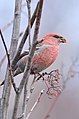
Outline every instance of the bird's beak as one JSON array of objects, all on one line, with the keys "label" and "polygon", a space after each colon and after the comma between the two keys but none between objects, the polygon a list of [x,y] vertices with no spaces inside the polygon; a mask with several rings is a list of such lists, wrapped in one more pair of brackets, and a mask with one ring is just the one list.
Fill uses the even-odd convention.
[{"label": "bird's beak", "polygon": [[66,43],[66,39],[62,38],[60,38],[59,41],[59,43]]}]

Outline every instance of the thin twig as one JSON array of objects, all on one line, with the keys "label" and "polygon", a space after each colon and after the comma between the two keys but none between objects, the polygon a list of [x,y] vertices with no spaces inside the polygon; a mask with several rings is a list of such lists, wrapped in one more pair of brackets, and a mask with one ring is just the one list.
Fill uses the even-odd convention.
[{"label": "thin twig", "polygon": [[30,0],[26,0],[27,4],[28,16],[28,25],[29,37],[29,52],[31,48],[31,9],[30,5],[31,1]]},{"label": "thin twig", "polygon": [[9,72],[11,79],[11,81],[13,85],[15,92],[17,92],[16,86],[13,78],[13,74],[10,61],[10,56],[8,52],[8,51],[4,38],[1,30],[0,29],[0,33],[3,44],[6,52],[6,54],[8,61]]},{"label": "thin twig", "polygon": [[30,98],[30,94],[31,94],[27,88],[27,85],[25,85],[24,88],[24,93],[23,102],[22,109],[23,119],[27,118],[26,117],[27,111],[27,105]]},{"label": "thin twig", "polygon": [[31,92],[28,88],[27,90],[27,85],[25,83],[24,89],[24,93],[23,102],[22,111],[23,119],[26,119],[27,109],[27,105],[31,95],[33,93],[33,89],[31,89]]},{"label": "thin twig", "polygon": [[27,119],[29,119],[30,116],[40,101],[42,94],[43,96],[44,90],[41,90],[41,92],[38,97],[36,101],[28,114],[26,118]]},{"label": "thin twig", "polygon": [[22,110],[22,114],[24,114],[23,117],[23,119],[25,119],[26,115],[26,111],[28,100],[29,102],[30,95],[28,96],[27,84],[26,86],[25,84],[24,89],[23,101]]},{"label": "thin twig", "polygon": [[3,44],[5,49],[8,61],[8,65],[10,66],[10,59],[7,47],[2,33],[1,29],[0,28],[0,33]]},{"label": "thin twig", "polygon": [[17,95],[18,89],[16,86],[16,85],[14,81],[12,68],[10,65],[9,71],[11,79],[11,82],[13,86],[14,90],[16,93]]},{"label": "thin twig", "polygon": [[[1,60],[0,63],[0,70],[6,58],[6,53]],[[23,32],[20,32],[19,37],[20,38],[22,36]],[[9,25],[7,23],[7,25],[5,27]],[[3,30],[2,29],[2,31],[3,31]],[[20,57],[21,57],[21,56],[20,55]]]}]

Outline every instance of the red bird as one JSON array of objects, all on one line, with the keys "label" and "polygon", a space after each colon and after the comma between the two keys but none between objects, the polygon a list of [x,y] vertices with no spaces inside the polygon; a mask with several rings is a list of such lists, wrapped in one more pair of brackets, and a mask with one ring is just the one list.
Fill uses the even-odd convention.
[{"label": "red bird", "polygon": [[[44,41],[43,39],[43,42],[38,45],[38,50],[36,50],[34,54],[32,67],[31,72],[32,75],[33,73],[33,71],[37,73],[42,71],[49,67],[56,59],[58,55],[59,51],[59,44],[62,43],[66,43],[66,39],[65,39],[60,35],[52,33],[50,34],[49,34],[43,37]],[[26,55],[20,59],[17,63],[15,67],[14,76],[15,76],[23,72],[24,72],[25,67],[28,61],[28,55]]]}]

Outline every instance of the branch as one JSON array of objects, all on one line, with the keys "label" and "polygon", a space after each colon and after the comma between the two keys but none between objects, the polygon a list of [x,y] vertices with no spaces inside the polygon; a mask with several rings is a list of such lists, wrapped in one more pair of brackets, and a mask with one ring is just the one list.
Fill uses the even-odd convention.
[{"label": "branch", "polygon": [[[15,92],[17,92],[16,86],[13,78],[13,74],[10,61],[10,56],[8,52],[8,51],[4,38],[1,30],[0,29],[0,33],[3,44],[6,52],[6,54],[8,61],[9,72],[11,79],[12,84],[14,88]],[[2,84],[4,82],[3,80]],[[0,85],[2,85],[1,83]]]},{"label": "branch", "polygon": [[22,109],[22,113],[21,117],[23,117],[23,119],[26,119],[27,109],[27,105],[31,95],[33,92],[33,88],[30,88],[30,92],[29,89],[28,90],[27,85],[25,83],[24,89],[24,93],[23,102]]},{"label": "branch", "polygon": [[3,44],[5,49],[8,61],[8,66],[10,66],[10,60],[8,50],[3,36],[1,29],[0,28],[0,33]]},{"label": "branch", "polygon": [[26,84],[24,87],[24,95],[23,100],[22,111],[23,119],[27,118],[26,117],[27,111],[27,105],[30,98],[31,93],[28,91],[27,86]]},{"label": "branch", "polygon": [[26,118],[26,119],[30,119],[29,118],[31,114],[34,110],[40,101],[42,94],[43,96],[44,90],[41,90],[41,92],[38,97],[36,101],[28,114]]},{"label": "branch", "polygon": [[27,84],[26,86],[25,84],[24,89],[23,101],[22,108],[22,114],[24,119],[25,119],[26,115],[27,104],[29,100],[30,96],[30,94],[28,97],[28,93]]},{"label": "branch", "polygon": [[14,90],[16,93],[17,95],[18,89],[16,86],[16,85],[14,81],[12,68],[10,65],[9,71],[10,79],[11,77],[11,82],[13,86]]},{"label": "branch", "polygon": [[26,0],[27,4],[28,14],[28,26],[29,38],[29,51],[31,48],[31,10],[30,5],[31,1],[30,0]]},{"label": "branch", "polygon": [[[0,70],[6,58],[6,53],[1,60],[0,63]],[[20,38],[22,36],[23,32],[20,32],[19,37]],[[26,53],[27,52],[23,53],[20,57],[20,58],[23,57],[23,54],[24,54],[24,57]],[[7,25],[2,28],[4,28],[8,25],[7,23]],[[3,31],[3,30],[2,29],[2,31]]]}]

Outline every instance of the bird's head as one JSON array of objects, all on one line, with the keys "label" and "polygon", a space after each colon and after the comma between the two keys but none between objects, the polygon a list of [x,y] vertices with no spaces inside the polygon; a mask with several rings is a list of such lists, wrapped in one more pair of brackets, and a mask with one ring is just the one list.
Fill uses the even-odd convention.
[{"label": "bird's head", "polygon": [[52,34],[49,34],[43,37],[44,41],[42,42],[45,44],[50,44],[54,45],[62,43],[66,43],[66,39],[62,36],[54,33],[50,33]]}]

